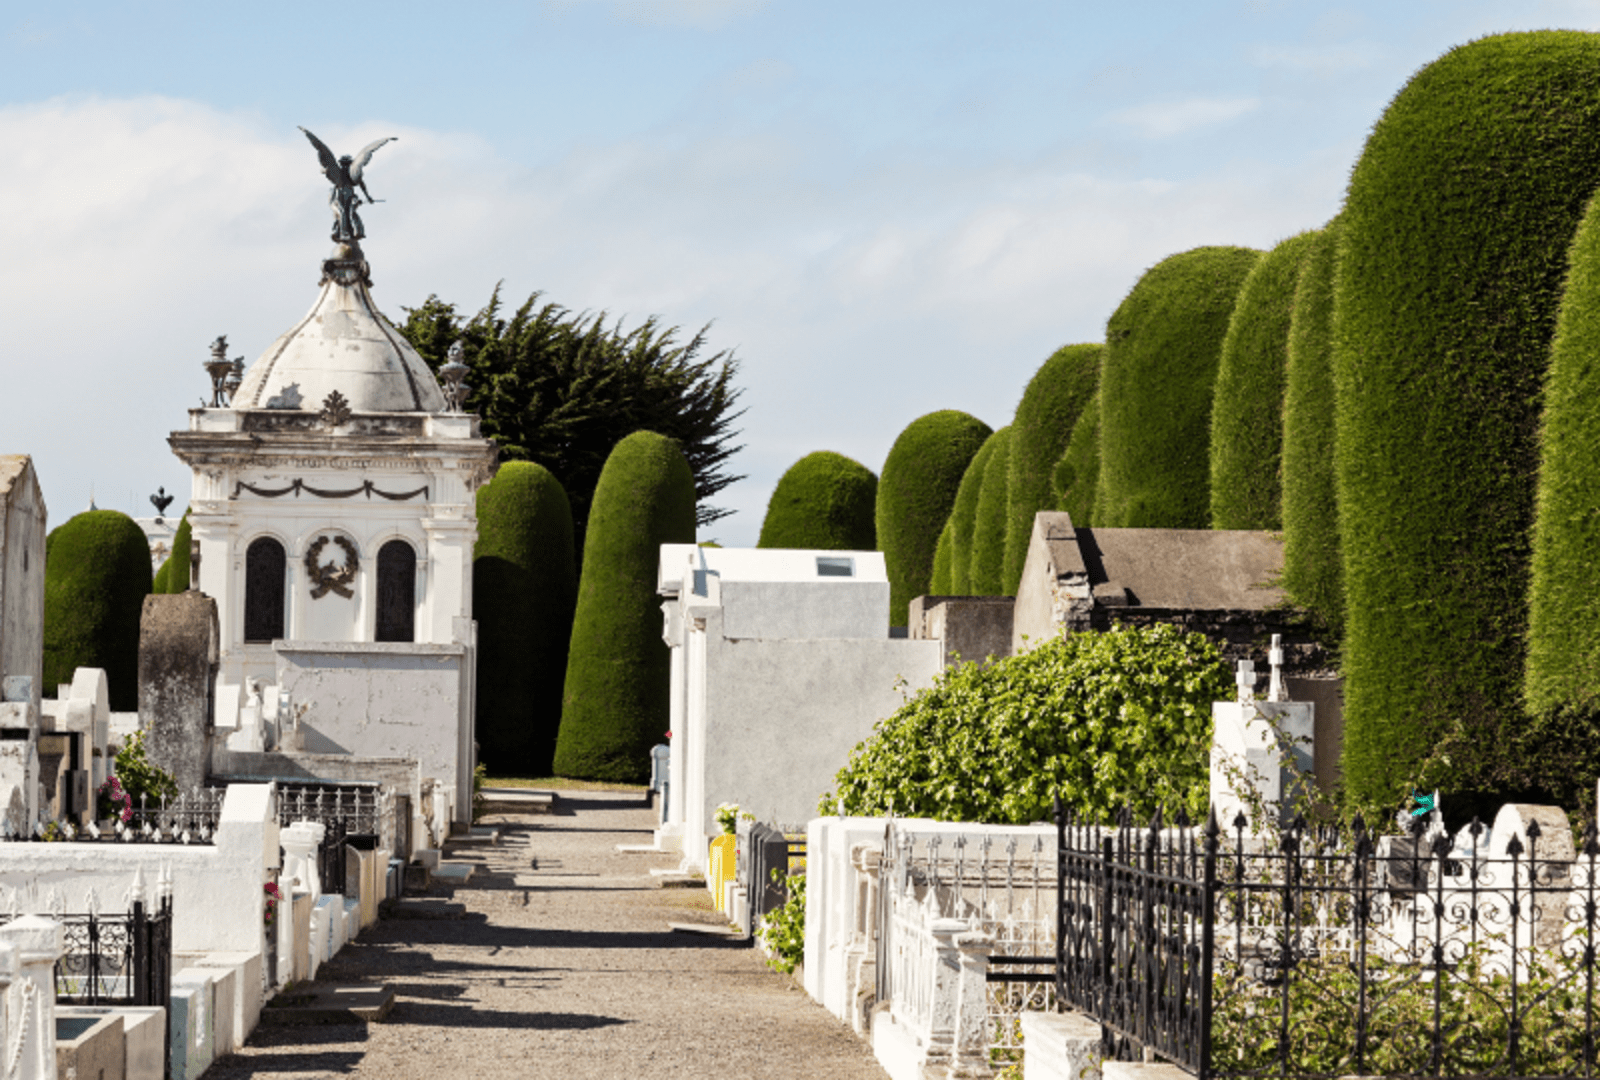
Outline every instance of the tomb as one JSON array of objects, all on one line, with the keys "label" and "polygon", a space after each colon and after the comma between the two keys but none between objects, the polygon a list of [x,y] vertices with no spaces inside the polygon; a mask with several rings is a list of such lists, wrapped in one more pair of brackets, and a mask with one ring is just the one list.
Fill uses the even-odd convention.
[{"label": "tomb", "polygon": [[29,831],[39,818],[41,766],[38,751],[42,686],[43,627],[46,508],[31,460],[27,455],[0,455],[0,820],[15,834]]}]

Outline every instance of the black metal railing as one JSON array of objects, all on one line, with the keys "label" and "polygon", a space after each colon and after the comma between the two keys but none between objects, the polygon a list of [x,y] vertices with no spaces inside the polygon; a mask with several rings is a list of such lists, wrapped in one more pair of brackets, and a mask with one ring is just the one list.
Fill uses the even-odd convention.
[{"label": "black metal railing", "polygon": [[352,784],[279,782],[277,817],[281,826],[306,821],[325,826],[317,854],[319,876],[323,893],[345,895],[348,887],[345,850],[348,841],[359,841],[358,846],[375,849],[386,829],[393,832],[391,803],[380,788],[371,784]]},{"label": "black metal railing", "polygon": [[0,841],[203,845],[214,843],[225,795],[224,788],[205,788],[177,796],[152,799],[144,795],[127,811],[112,818],[108,827],[102,829],[96,821],[82,827],[67,821],[37,823],[31,832],[19,832],[9,818],[0,822]]},{"label": "black metal railing", "polygon": [[1600,1073],[1595,933],[1600,901],[1600,844],[1591,825],[1575,852],[1568,836],[1544,836],[1536,820],[1514,835],[1494,835],[1477,820],[1452,840],[1435,820],[1415,820],[1408,835],[1376,837],[1357,819],[1350,831],[1296,820],[1264,837],[1251,836],[1242,814],[1224,831],[1213,818],[1203,827],[1133,827],[1125,814],[1118,826],[1102,828],[1058,817],[1058,926],[1055,988],[1060,1001],[1100,1022],[1106,1055],[1131,1060],[1146,1049],[1201,1078],[1400,1076],[1592,1077]]}]

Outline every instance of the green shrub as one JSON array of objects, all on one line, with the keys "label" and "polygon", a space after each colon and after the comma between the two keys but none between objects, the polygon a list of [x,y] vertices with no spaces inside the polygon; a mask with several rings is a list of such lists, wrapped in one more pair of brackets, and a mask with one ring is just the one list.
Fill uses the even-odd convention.
[{"label": "green shrub", "polygon": [[953,524],[948,519],[944,528],[941,532],[935,554],[933,573],[930,584],[930,595],[953,595],[952,570],[952,546]]},{"label": "green shrub", "polygon": [[969,586],[973,595],[1002,595],[1003,583],[1008,497],[1009,465],[1014,429],[1007,425],[993,434],[994,447],[985,468],[975,514],[969,561]]},{"label": "green shrub", "polygon": [[1099,468],[1100,404],[1098,394],[1085,405],[1074,427],[1066,447],[1052,474],[1052,483],[1056,498],[1056,509],[1067,512],[1075,526],[1091,526]]},{"label": "green shrub", "polygon": [[167,587],[170,575],[172,557],[170,553],[154,574],[152,582],[152,594],[165,594],[170,591]]},{"label": "green shrub", "polygon": [[1332,368],[1332,330],[1334,279],[1338,226],[1337,219],[1312,238],[1297,288],[1288,346],[1283,424],[1283,466],[1282,489],[1284,544],[1283,585],[1292,602],[1308,611],[1336,642],[1343,626],[1343,593],[1334,466],[1334,392]]},{"label": "green shrub", "polygon": [[47,542],[43,643],[43,681],[46,689],[70,682],[78,666],[105,669],[113,711],[136,711],[140,623],[143,600],[153,583],[148,539],[131,517],[113,510],[91,510],[76,515],[50,533]]},{"label": "green shrub", "polygon": [[[1533,542],[1525,695],[1531,722],[1522,732],[1528,781],[1545,784],[1572,768],[1575,745],[1569,733],[1555,731],[1566,719],[1587,718],[1580,742],[1590,758],[1600,747],[1593,719],[1600,710],[1600,470],[1600,373],[1594,361],[1600,354],[1600,199],[1593,199],[1578,230],[1569,257],[1570,266],[1546,379]],[[1578,769],[1583,786],[1593,777],[1593,769]]]},{"label": "green shrub", "polygon": [[[767,963],[777,971],[791,974],[804,958],[806,899],[806,878],[804,872],[783,877],[787,893],[785,903],[763,917],[758,934],[771,953]],[[780,871],[775,868],[772,872],[774,881],[779,880]]]},{"label": "green shrub", "polygon": [[999,442],[991,432],[963,472],[949,520],[951,528],[951,595],[973,595],[970,573],[973,536],[978,504],[988,461]]},{"label": "green shrub", "polygon": [[669,654],[661,635],[660,602],[656,592],[661,544],[695,542],[695,480],[677,442],[651,432],[635,432],[618,442],[602,470],[591,508],[568,661],[561,723],[553,766],[557,775],[582,779],[638,782],[648,777],[649,751],[668,728]]},{"label": "green shrub", "polygon": [[129,797],[133,808],[159,807],[162,799],[175,799],[179,791],[172,774],[149,761],[144,744],[144,730],[136,730],[124,741],[115,756],[114,774]]},{"label": "green shrub", "polygon": [[1051,472],[1064,452],[1077,419],[1096,393],[1102,349],[1100,344],[1065,345],[1046,360],[1029,383],[1016,410],[1011,429],[1007,498],[1008,502],[1002,590],[1006,595],[1015,595],[1020,582],[1036,512],[1055,506]]},{"label": "green shrub", "polygon": [[475,729],[482,761],[499,776],[550,776],[559,725],[577,589],[573,525],[568,498],[556,477],[542,465],[517,460],[503,464],[491,482],[479,488],[476,497],[478,533],[473,566],[473,611],[479,625],[479,670],[491,676],[479,680]]},{"label": "green shrub", "polygon": [[1347,790],[1358,805],[1394,805],[1419,780],[1448,792],[1492,791],[1516,754],[1515,730],[1523,722],[1522,688],[1541,390],[1567,269],[1565,257],[1600,171],[1600,36],[1576,32],[1535,32],[1492,36],[1455,49],[1415,74],[1376,124],[1350,179],[1339,249],[1334,317],[1338,496],[1347,606],[1343,661],[1346,683],[1343,769]]},{"label": "green shrub", "polygon": [[174,535],[172,551],[165,564],[168,570],[165,592],[174,594],[188,591],[191,579],[192,539],[191,525],[187,509]]},{"label": "green shrub", "polygon": [[818,812],[869,815],[890,813],[943,820],[1018,823],[1047,819],[1054,796],[1079,815],[1105,822],[1126,802],[1141,820],[1163,806],[1169,814],[1181,808],[1198,821],[1207,809],[1212,704],[1234,692],[1230,675],[1215,645],[1205,636],[1159,625],[1072,634],[987,666],[966,663],[945,671],[875,728],[872,737],[857,746],[836,778],[836,793],[825,794]]},{"label": "green shrub", "polygon": [[818,451],[805,456],[789,468],[780,479],[770,499],[757,547],[772,549],[815,549],[873,551],[877,550],[875,520],[877,477],[868,469],[852,459],[830,451]]},{"label": "green shrub", "polygon": [[1220,356],[1211,413],[1210,464],[1211,526],[1217,529],[1277,530],[1282,528],[1281,461],[1287,350],[1299,276],[1315,234],[1306,232],[1283,241],[1256,262],[1240,290]]},{"label": "green shrub", "polygon": [[1209,463],[1210,414],[1221,348],[1240,287],[1261,253],[1238,247],[1203,247],[1168,257],[1145,274],[1109,319],[1101,376],[1100,463],[1094,518],[1097,525],[1112,527],[1203,528],[1210,526]]},{"label": "green shrub", "polygon": [[951,512],[964,471],[991,432],[983,422],[961,411],[943,410],[919,417],[900,433],[887,456],[878,486],[876,506],[876,530],[880,549],[884,554],[891,591],[890,625],[906,626],[910,599],[928,592],[938,537]]}]

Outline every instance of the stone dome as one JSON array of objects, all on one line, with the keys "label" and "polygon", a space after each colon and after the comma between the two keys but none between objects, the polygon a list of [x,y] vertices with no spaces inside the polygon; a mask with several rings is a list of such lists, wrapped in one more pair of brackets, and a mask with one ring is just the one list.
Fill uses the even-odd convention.
[{"label": "stone dome", "polygon": [[320,294],[307,315],[293,328],[278,338],[249,368],[232,402],[235,409],[278,409],[318,412],[331,392],[340,392],[353,412],[443,412],[447,403],[436,379],[421,356],[379,312],[372,299],[367,265],[356,245],[341,245],[325,264]]}]

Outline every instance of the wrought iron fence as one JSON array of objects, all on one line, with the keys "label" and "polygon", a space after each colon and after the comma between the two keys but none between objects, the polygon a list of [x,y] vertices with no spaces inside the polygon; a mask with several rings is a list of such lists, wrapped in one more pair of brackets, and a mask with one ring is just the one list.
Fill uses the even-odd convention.
[{"label": "wrought iron fence", "polygon": [[373,784],[300,782],[280,782],[277,795],[277,817],[281,826],[305,820],[325,827],[318,849],[318,873],[324,893],[345,895],[347,890],[345,849],[347,840],[356,837],[370,838],[372,844],[382,846],[391,845],[394,832],[394,800],[387,790]]},{"label": "wrought iron fence", "polygon": [[1543,1078],[1593,1076],[1597,1073],[1596,917],[1600,907],[1599,845],[1592,825],[1575,852],[1567,836],[1544,836],[1536,820],[1515,835],[1494,835],[1476,820],[1455,839],[1419,818],[1406,836],[1378,837],[1358,819],[1350,831],[1296,820],[1268,837],[1251,836],[1241,815],[1224,831],[1213,818],[1205,827],[1134,827],[1125,817],[1112,829],[1058,819],[1059,917],[1055,989],[1061,1001],[1101,1022],[1107,1055],[1130,1059],[1147,1049],[1203,1079],[1269,1077],[1323,1079],[1352,1075]]},{"label": "wrought iron fence", "polygon": [[0,841],[9,842],[25,841],[42,842],[171,844],[214,844],[226,788],[198,788],[189,793],[153,800],[141,794],[139,803],[112,820],[111,827],[102,829],[97,822],[81,827],[69,821],[37,823],[31,832],[19,832],[8,817],[0,822]]}]

